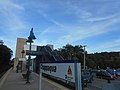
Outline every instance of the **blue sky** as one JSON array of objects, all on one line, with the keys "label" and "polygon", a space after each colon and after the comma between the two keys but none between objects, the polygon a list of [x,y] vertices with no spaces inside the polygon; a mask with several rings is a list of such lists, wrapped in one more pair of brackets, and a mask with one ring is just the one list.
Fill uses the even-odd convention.
[{"label": "blue sky", "polygon": [[68,43],[74,45],[87,45],[86,50],[90,53],[98,52],[111,51],[120,51],[120,0],[0,0],[0,40],[3,40],[5,44],[9,47],[15,52],[16,43],[17,37],[26,38],[29,36],[29,33],[32,27],[34,28],[34,33],[37,38],[34,42],[35,45],[39,45],[54,44],[55,49],[56,48],[60,48]]}]

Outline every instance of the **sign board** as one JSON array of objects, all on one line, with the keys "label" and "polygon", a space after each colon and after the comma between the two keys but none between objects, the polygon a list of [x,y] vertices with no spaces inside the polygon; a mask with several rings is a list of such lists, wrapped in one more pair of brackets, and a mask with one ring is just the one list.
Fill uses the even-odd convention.
[{"label": "sign board", "polygon": [[[76,87],[75,85],[76,90],[82,90],[81,79],[81,64],[77,62],[72,61],[72,62],[68,60],[64,61],[60,61],[52,62],[47,63],[49,62],[45,63],[47,62],[41,63],[40,64],[40,79],[42,77],[41,74],[41,73],[45,73],[45,74],[49,75],[62,79],[66,80],[70,82],[75,83]],[[41,79],[40,82],[41,83]],[[41,86],[41,84],[39,85]],[[40,88],[39,90],[41,90]]]},{"label": "sign board", "polygon": [[66,80],[71,82],[75,82],[75,78],[74,65],[73,63],[48,63],[50,64],[46,63],[42,63],[44,64],[41,64],[41,69],[42,73],[43,73],[56,77]]},{"label": "sign board", "polygon": [[[37,51],[37,46],[35,45],[31,45],[31,52],[32,51]],[[24,45],[24,50],[29,50],[30,46],[30,45]]]},{"label": "sign board", "polygon": [[26,61],[26,59],[24,58],[19,58],[19,61]]}]

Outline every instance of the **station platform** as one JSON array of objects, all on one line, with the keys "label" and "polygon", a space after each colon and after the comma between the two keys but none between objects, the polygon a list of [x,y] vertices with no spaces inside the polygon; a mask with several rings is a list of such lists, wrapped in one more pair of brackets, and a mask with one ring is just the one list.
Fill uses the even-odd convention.
[{"label": "station platform", "polygon": [[2,80],[0,84],[0,90],[38,90],[38,86],[39,80],[35,74],[34,76],[32,72],[30,79],[30,84],[26,84],[26,78],[25,80],[22,76],[22,73],[17,73],[13,70],[11,69],[7,71],[5,75],[4,75]]},{"label": "station platform", "polygon": [[[30,83],[31,84],[26,84],[26,79],[23,78],[22,73],[16,73],[14,70],[10,69],[6,72],[6,73],[0,80],[0,90],[39,90],[39,75],[33,72],[31,74],[29,79]],[[61,85],[54,82],[43,77],[42,80],[42,90],[71,90]],[[25,73],[24,71],[23,73]]]},{"label": "station platform", "polygon": [[[33,72],[31,74],[29,79],[30,83],[31,84],[26,84],[26,79],[23,78],[22,74],[27,72],[25,71],[21,73],[16,73],[12,68],[8,70],[5,74],[0,80],[0,90],[39,90],[39,75]],[[42,77],[42,90],[72,90],[70,89],[69,89],[55,82],[44,77]],[[88,85],[89,86],[84,89],[85,90],[101,90],[101,88],[100,85],[98,85],[100,88],[97,88],[93,85],[96,85],[94,84],[98,82],[94,81],[92,84]]]}]

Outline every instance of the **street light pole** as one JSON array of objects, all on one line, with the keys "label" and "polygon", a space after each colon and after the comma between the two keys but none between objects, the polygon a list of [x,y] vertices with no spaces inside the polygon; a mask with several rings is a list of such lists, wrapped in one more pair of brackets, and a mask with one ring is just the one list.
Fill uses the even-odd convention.
[{"label": "street light pole", "polygon": [[[24,55],[25,51],[23,50],[21,51],[22,55],[22,60],[24,57]],[[22,65],[23,61],[20,61],[21,69],[21,73],[22,71]]]},{"label": "street light pole", "polygon": [[28,58],[27,69],[28,69],[27,72],[27,82],[25,83],[31,83],[29,82],[30,70],[30,66],[31,54],[31,44],[33,43],[33,39],[37,39],[36,38],[33,32],[33,27],[30,32],[30,36],[29,36],[27,41],[25,41],[30,43],[29,50],[29,54]]},{"label": "street light pole", "polygon": [[84,45],[83,47],[82,45],[84,52],[84,69],[85,71],[86,61],[85,50],[86,45]]},{"label": "street light pole", "polygon": [[31,43],[30,41],[29,53],[27,65],[27,70],[28,68],[27,73],[27,82],[25,83],[31,83],[29,82],[30,70],[30,66],[31,54],[30,56],[31,48]]},{"label": "street light pole", "polygon": [[21,53],[22,53],[22,59],[24,56],[25,51],[23,49]]}]

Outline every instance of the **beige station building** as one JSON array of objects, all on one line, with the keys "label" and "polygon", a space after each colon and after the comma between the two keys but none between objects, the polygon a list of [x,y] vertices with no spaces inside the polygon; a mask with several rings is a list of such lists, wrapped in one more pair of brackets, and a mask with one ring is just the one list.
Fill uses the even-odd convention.
[{"label": "beige station building", "polygon": [[[20,70],[17,72],[22,71],[20,72],[25,71],[26,71],[26,63],[27,65],[26,59],[27,61],[26,56],[26,51],[29,50],[29,44],[28,46],[26,41],[28,40],[24,38],[17,38],[16,49],[15,57],[14,62],[14,69],[15,71]],[[32,44],[31,49],[33,52],[37,51],[37,45],[33,45]],[[48,46],[53,50],[53,45],[49,44],[45,45]],[[23,52],[24,50],[24,54]],[[33,56],[35,56],[34,54]],[[38,47],[39,47],[39,46],[38,45]],[[32,67],[33,67],[33,66],[32,65]]]},{"label": "beige station building", "polygon": [[28,39],[22,38],[17,38],[16,49],[16,51],[14,63],[14,70],[18,69],[17,68],[17,66],[18,64],[20,69],[21,67],[21,71],[22,70],[26,69],[26,51],[24,49],[24,45],[28,44],[27,43],[26,40]]}]

